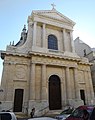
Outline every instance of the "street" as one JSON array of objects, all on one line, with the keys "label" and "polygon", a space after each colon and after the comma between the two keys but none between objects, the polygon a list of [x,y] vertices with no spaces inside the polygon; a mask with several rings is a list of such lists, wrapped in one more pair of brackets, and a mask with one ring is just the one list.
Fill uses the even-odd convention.
[{"label": "street", "polygon": [[28,118],[17,118],[17,120],[28,120]]}]

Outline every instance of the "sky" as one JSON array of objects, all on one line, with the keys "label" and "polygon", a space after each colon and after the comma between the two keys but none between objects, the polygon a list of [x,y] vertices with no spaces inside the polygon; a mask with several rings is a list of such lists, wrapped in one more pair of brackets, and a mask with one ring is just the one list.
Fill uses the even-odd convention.
[{"label": "sky", "polygon": [[[31,15],[32,10],[51,10],[52,8],[51,4],[53,3],[56,5],[55,8],[56,10],[66,16],[72,20],[76,23],[74,27],[73,38],[74,39],[78,37],[84,42],[90,46],[91,48],[95,47],[95,0],[0,0],[0,50],[6,50],[6,46],[10,44],[10,42],[13,42],[13,40],[15,44],[19,41],[22,29],[25,23],[27,29],[27,20],[29,15]],[[3,65],[3,61],[0,57],[0,80],[1,80]]]}]

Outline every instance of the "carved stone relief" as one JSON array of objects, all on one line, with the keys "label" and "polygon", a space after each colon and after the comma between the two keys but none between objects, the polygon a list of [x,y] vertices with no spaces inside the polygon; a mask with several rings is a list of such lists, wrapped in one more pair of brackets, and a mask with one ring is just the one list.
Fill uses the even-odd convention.
[{"label": "carved stone relief", "polygon": [[16,77],[20,79],[24,79],[26,75],[26,71],[24,67],[22,65],[18,65],[16,68]]}]

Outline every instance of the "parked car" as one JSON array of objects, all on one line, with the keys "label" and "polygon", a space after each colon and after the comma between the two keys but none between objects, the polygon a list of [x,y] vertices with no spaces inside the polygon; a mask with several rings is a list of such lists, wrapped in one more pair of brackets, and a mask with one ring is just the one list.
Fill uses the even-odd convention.
[{"label": "parked car", "polygon": [[80,106],[74,110],[70,116],[65,119],[68,120],[79,120],[83,119],[84,111],[85,110],[88,112],[89,116],[89,120],[95,120],[95,106],[89,105],[90,106],[86,105],[82,105],[84,106]]},{"label": "parked car", "polygon": [[40,117],[38,118],[31,118],[27,120],[58,120],[50,117]]},{"label": "parked car", "polygon": [[14,113],[12,112],[0,112],[0,120],[17,120],[17,119]]},{"label": "parked car", "polygon": [[61,112],[59,115],[58,115],[54,117],[58,120],[64,120],[69,116],[71,116],[69,115],[73,112],[74,108],[70,108],[69,106],[69,108]]}]

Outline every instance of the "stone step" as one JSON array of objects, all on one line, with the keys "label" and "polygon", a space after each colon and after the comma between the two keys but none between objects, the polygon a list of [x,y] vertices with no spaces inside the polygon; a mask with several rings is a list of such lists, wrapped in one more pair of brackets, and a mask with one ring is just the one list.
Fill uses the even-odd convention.
[{"label": "stone step", "polygon": [[44,116],[50,117],[54,117],[62,112],[64,110],[49,110]]},{"label": "stone step", "polygon": [[28,117],[25,113],[19,112],[15,112],[16,117],[19,118],[27,118]]}]

